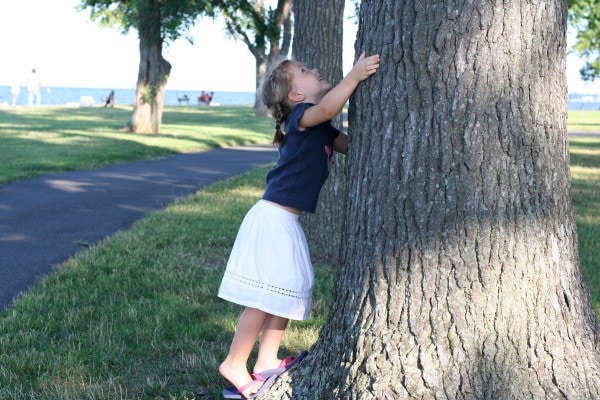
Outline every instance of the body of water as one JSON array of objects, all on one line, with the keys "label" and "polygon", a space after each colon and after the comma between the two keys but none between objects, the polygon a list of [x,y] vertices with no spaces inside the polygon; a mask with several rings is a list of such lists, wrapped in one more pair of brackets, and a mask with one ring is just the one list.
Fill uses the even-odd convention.
[{"label": "body of water", "polygon": [[[86,105],[103,105],[111,90],[112,89],[92,88],[43,87],[41,93],[41,101],[42,105],[69,105],[73,106]],[[253,105],[255,98],[255,92],[214,92],[213,95],[212,105]],[[178,101],[186,96],[189,100],[187,105],[198,105],[198,99],[202,91],[166,90],[164,105],[169,106],[186,105],[185,101]],[[132,105],[135,97],[135,89],[114,89],[115,100],[115,104],[120,105]],[[12,104],[12,98],[10,86],[0,86],[0,105],[7,105]],[[17,101],[17,105],[27,105],[28,101],[28,95],[26,87],[22,86]]]},{"label": "body of water", "polygon": [[570,94],[568,98],[568,110],[600,110],[600,95],[573,94]]},{"label": "body of water", "polygon": [[[96,106],[103,105],[111,90],[110,89],[54,87],[50,88],[43,88],[41,95],[42,104],[49,105],[65,105],[78,106],[83,104],[87,105],[91,104]],[[214,92],[212,105],[254,105],[255,92]],[[169,106],[186,105],[198,105],[198,99],[202,91],[167,90],[165,94],[165,105]],[[568,110],[600,110],[600,95],[570,94],[568,98]],[[115,102],[119,105],[133,105],[135,89],[115,89]],[[12,101],[10,86],[0,86],[0,105],[9,105]],[[28,101],[27,87],[21,87],[20,94],[17,101],[17,105],[26,105]],[[184,96],[188,97],[188,102],[180,101]]]}]

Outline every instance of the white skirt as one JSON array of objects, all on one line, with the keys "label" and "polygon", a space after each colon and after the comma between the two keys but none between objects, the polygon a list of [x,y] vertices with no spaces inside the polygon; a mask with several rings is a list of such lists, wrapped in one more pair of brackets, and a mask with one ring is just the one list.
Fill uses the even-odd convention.
[{"label": "white skirt", "polygon": [[296,320],[305,320],[309,318],[312,304],[312,291],[314,280],[314,274],[307,243],[303,230],[299,222],[299,216],[276,206],[266,200],[260,200],[250,210],[245,217],[239,229],[218,294],[223,299],[248,307],[256,308],[273,315]]}]

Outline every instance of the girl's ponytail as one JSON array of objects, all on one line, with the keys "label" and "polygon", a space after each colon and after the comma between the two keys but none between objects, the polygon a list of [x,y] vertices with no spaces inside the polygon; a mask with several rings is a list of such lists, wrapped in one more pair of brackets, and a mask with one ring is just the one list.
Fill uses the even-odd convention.
[{"label": "girl's ponytail", "polygon": [[275,119],[275,134],[272,143],[277,146],[282,144],[285,135],[281,125],[285,123],[287,117],[291,111],[291,107],[288,101],[288,95],[291,89],[290,84],[293,78],[293,73],[287,69],[294,62],[289,60],[284,60],[275,63],[270,66],[269,70],[265,73],[261,87],[261,97],[263,102]]},{"label": "girl's ponytail", "polygon": [[[276,121],[275,130],[275,134],[272,143],[277,146],[283,143],[284,134],[281,128],[281,125],[285,120],[281,111],[277,111],[275,115],[274,116]],[[279,108],[281,107],[277,104],[273,107]]]}]

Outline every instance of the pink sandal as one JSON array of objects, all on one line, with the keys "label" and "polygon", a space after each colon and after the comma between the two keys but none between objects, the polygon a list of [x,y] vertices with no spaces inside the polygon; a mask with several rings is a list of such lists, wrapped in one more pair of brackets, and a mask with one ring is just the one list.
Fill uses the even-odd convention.
[{"label": "pink sandal", "polygon": [[[250,399],[255,398],[268,389],[272,385],[275,380],[277,376],[273,375],[268,377],[265,377],[260,374],[250,374],[253,380],[245,384],[238,389],[234,386],[232,386],[223,390],[223,397],[226,399]],[[249,388],[255,386],[259,382],[263,382],[263,383],[259,390],[255,393],[245,396],[243,394],[244,391]]]}]

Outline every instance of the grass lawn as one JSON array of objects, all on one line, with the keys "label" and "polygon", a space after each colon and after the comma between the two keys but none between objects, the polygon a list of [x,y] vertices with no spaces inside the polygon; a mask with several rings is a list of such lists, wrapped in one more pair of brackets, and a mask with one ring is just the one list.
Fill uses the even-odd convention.
[{"label": "grass lawn", "polygon": [[600,111],[583,111],[578,110],[574,111],[568,111],[568,126],[570,132],[600,132]]},{"label": "grass lawn", "polygon": [[[261,196],[267,167],[217,183],[142,219],[126,232],[121,232],[80,253],[15,302],[14,306],[0,314],[0,399],[193,399],[194,393],[205,392],[205,399],[217,399],[226,383],[217,372],[217,365],[227,352],[240,308],[217,298],[216,294],[227,258],[241,220],[251,205]],[[157,135],[134,135],[118,132],[128,115],[127,110],[83,109],[68,110],[70,117],[62,110],[46,109],[53,121],[48,122],[44,112],[34,113],[0,110],[0,178],[7,182],[23,178],[7,167],[4,156],[21,147],[21,158],[39,146],[45,147],[48,170],[60,170],[60,154],[69,159],[69,168],[93,168],[86,158],[98,158],[97,165],[141,158],[159,157],[176,151],[194,151],[224,143],[239,144],[245,141],[269,142],[273,126],[269,120],[254,119],[249,108],[176,108],[166,111],[164,133]],[[590,289],[596,313],[600,316],[600,204],[600,138],[577,138],[570,139],[574,200],[583,273]],[[307,322],[293,322],[286,333],[282,347],[283,356],[312,346],[326,317],[335,273],[325,266],[316,266],[313,317]],[[31,176],[45,172],[44,168],[31,168]],[[14,150],[5,150],[5,143]]]},{"label": "grass lawn", "polygon": [[272,139],[274,125],[269,118],[256,118],[251,107],[165,107],[161,134],[133,134],[124,132],[123,128],[131,115],[131,107],[101,108],[83,108],[45,107],[36,108],[18,107],[14,108],[0,108],[0,184],[33,177],[50,172],[89,169],[107,165],[131,161],[163,157],[175,153],[200,151],[218,147],[259,143],[267,143]]},{"label": "grass lawn", "polygon": [[591,294],[596,314],[600,320],[600,192],[600,136],[596,137],[576,137],[570,139],[571,174],[572,180],[572,197],[574,205],[578,232],[579,252],[583,275]]}]

